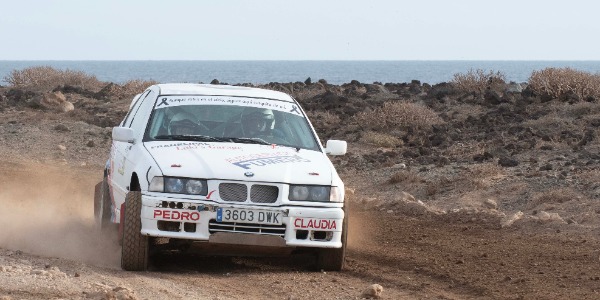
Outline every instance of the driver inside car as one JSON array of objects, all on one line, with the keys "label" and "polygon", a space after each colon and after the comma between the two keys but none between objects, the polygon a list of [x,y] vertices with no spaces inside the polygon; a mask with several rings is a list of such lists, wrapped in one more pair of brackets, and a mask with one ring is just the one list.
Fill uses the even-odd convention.
[{"label": "driver inside car", "polygon": [[273,134],[273,130],[275,126],[275,117],[272,110],[268,109],[256,108],[246,108],[241,117],[242,132],[245,137],[249,137],[270,136]]},{"label": "driver inside car", "polygon": [[201,129],[197,122],[195,116],[188,112],[179,112],[172,117],[168,125],[168,135],[195,135],[200,133]]}]

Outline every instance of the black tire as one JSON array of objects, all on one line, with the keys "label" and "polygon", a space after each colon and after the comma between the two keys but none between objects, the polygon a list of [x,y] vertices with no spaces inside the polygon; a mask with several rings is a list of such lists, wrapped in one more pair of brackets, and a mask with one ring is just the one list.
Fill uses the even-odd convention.
[{"label": "black tire", "polygon": [[95,205],[95,225],[98,230],[105,230],[111,226],[111,210],[112,202],[110,196],[109,187],[106,176],[101,183],[100,186],[99,196]]},{"label": "black tire", "polygon": [[124,218],[122,240],[121,263],[122,269],[128,271],[145,271],[148,265],[149,251],[149,241],[148,237],[141,234],[141,209],[142,205],[141,200],[141,192],[137,191],[129,191],[125,200],[125,210],[120,213],[125,213]]},{"label": "black tire", "polygon": [[341,242],[342,240],[342,248],[323,248],[318,250],[317,255],[317,269],[327,271],[343,271],[345,259],[347,242],[348,220],[349,220],[348,213],[348,209],[346,208],[344,209],[345,215],[343,221]]}]

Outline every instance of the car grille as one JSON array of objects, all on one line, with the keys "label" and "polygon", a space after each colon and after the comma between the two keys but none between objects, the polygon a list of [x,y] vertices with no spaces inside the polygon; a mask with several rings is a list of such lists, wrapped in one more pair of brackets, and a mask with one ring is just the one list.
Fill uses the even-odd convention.
[{"label": "car grille", "polygon": [[225,201],[244,202],[247,200],[247,188],[245,184],[227,183],[221,183],[219,186],[219,192],[221,199]]},{"label": "car grille", "polygon": [[[232,183],[221,183],[219,186],[219,193],[220,197],[223,201],[240,202],[244,202],[248,201],[248,188],[246,184]],[[251,186],[250,191],[250,201],[254,203],[274,203],[277,201],[279,194],[279,189],[277,186],[261,185],[256,184]]]},{"label": "car grille", "polygon": [[252,202],[257,203],[273,203],[277,201],[278,196],[279,192],[279,188],[275,186],[259,185],[253,185],[251,188],[250,197]]},{"label": "car grille", "polygon": [[218,232],[244,233],[279,236],[284,237],[286,228],[286,224],[278,225],[269,225],[259,224],[245,223],[223,222],[217,222],[214,219],[209,221],[209,233],[212,234]]}]

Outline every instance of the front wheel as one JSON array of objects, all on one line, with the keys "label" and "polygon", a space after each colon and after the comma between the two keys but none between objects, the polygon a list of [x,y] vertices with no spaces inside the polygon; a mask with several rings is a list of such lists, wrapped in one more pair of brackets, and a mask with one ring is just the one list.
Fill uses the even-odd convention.
[{"label": "front wheel", "polygon": [[346,207],[345,211],[345,215],[343,220],[342,233],[341,242],[342,240],[342,248],[323,248],[318,250],[317,257],[317,267],[319,270],[330,271],[341,271],[344,267],[345,258],[347,243],[348,219],[348,210]]},{"label": "front wheel", "polygon": [[141,192],[137,191],[129,191],[125,200],[125,209],[121,212],[124,216],[122,235],[121,268],[125,270],[130,271],[144,271],[147,269],[149,257],[149,241],[148,237],[141,234],[141,209],[142,205]]}]

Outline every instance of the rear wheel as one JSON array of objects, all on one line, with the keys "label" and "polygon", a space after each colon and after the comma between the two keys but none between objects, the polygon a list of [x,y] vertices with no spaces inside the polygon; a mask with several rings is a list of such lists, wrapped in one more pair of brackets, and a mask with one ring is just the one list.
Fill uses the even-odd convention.
[{"label": "rear wheel", "polygon": [[125,209],[120,213],[124,213],[122,241],[121,262],[122,269],[129,271],[143,271],[147,269],[149,254],[149,238],[141,234],[141,209],[142,205],[141,192],[137,191],[129,191],[125,200]]},{"label": "rear wheel", "polygon": [[112,202],[110,196],[109,187],[106,176],[100,184],[100,189],[98,195],[97,203],[95,203],[95,221],[96,227],[100,230],[104,230],[111,225],[111,210]]},{"label": "rear wheel", "polygon": [[345,211],[345,215],[343,220],[342,233],[341,242],[342,240],[342,248],[323,248],[318,250],[317,257],[317,267],[319,270],[330,271],[340,271],[344,268],[344,264],[346,251],[347,242],[348,216],[348,210],[346,207]]}]

